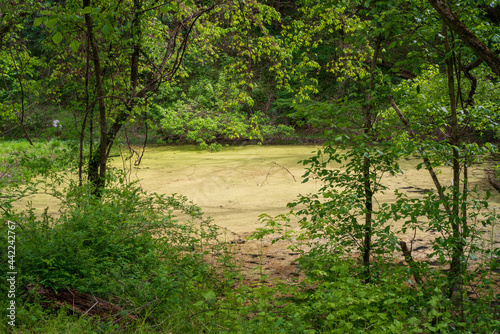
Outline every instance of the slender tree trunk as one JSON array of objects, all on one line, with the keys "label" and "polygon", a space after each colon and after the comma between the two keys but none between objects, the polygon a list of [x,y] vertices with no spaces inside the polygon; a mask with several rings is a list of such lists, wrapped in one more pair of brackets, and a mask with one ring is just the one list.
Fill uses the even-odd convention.
[{"label": "slender tree trunk", "polygon": [[131,95],[129,105],[131,104],[133,99],[135,96],[138,83],[139,61],[141,45],[140,41],[142,37],[141,23],[140,19],[140,15],[142,3],[140,0],[134,0],[134,8],[135,12],[134,19],[132,23],[132,37],[134,41],[133,51],[131,59],[131,70],[130,75],[131,91]]},{"label": "slender tree trunk", "polygon": [[[104,96],[105,96],[102,84],[102,72],[98,49],[93,29],[93,21],[90,14],[85,14],[85,20],[87,28],[87,42],[91,45],[94,68],[94,73],[96,81],[96,90],[99,109],[100,142],[97,151],[91,152],[91,157],[89,163],[89,181],[94,185],[93,194],[99,197],[102,190],[105,186],[107,163],[107,120],[106,109],[104,101]],[[83,0],[83,8],[90,6],[90,0]]]},{"label": "slender tree trunk", "polygon": [[[369,283],[371,279],[370,274],[371,239],[372,235],[372,225],[373,203],[373,191],[371,187],[370,170],[371,162],[369,157],[364,157],[363,166],[364,191],[365,193],[365,215],[364,232],[363,255],[363,264],[365,268],[365,282]],[[367,125],[368,121],[364,124]]]},{"label": "slender tree trunk", "polygon": [[[0,68],[0,72],[2,76],[3,82],[5,86],[5,89],[11,101],[14,113],[19,122],[22,129],[25,137],[31,146],[33,146],[33,143],[27,131],[24,121],[25,110],[24,103],[24,87],[23,82],[21,76],[22,71],[23,73],[23,67],[21,59],[18,56],[20,63],[20,71],[17,65],[13,52],[12,37],[10,39],[10,49],[9,49],[13,65],[16,71],[16,76],[19,83],[20,88],[21,92],[21,110],[17,111],[14,99],[8,86],[3,72]],[[0,35],[0,42],[4,37]],[[8,31],[6,29],[6,34]]]},{"label": "slender tree trunk", "polygon": [[[365,268],[365,282],[369,283],[371,279],[370,268],[370,263],[372,240],[371,240],[373,232],[372,231],[373,207],[373,196],[372,179],[370,170],[371,166],[371,160],[369,156],[365,155],[363,159],[363,175],[365,202],[365,211],[364,235],[363,248],[363,264]],[[375,85],[375,72],[382,38],[380,36],[376,39],[374,52],[371,64],[370,75],[370,80],[368,98],[368,102],[365,108],[364,119],[364,129],[363,131],[367,138],[370,138],[372,133],[374,119],[372,102],[373,98],[372,92],[373,92]],[[372,145],[369,142],[368,145]]]},{"label": "slender tree trunk", "polygon": [[462,271],[462,259],[464,250],[464,246],[462,240],[463,237],[460,228],[460,208],[459,204],[460,190],[460,153],[458,147],[460,143],[459,134],[459,126],[457,112],[457,103],[455,91],[454,68],[452,56],[452,52],[449,41],[447,25],[443,20],[443,29],[445,52],[447,56],[445,61],[447,66],[448,88],[451,115],[451,129],[452,159],[453,181],[452,189],[453,193],[452,198],[452,211],[449,217],[452,230],[452,236],[453,240],[452,245],[452,256],[449,277],[449,296],[451,296],[457,287],[460,288]]},{"label": "slender tree trunk", "polygon": [[[10,48],[10,52],[12,59],[12,61],[16,70],[16,74],[19,85],[21,92],[21,114],[18,118],[26,139],[27,139],[31,146],[33,146],[33,144],[25,126],[24,121],[25,110],[24,101],[25,97],[23,81],[20,74],[24,72],[24,68],[23,63],[21,57],[18,56],[19,61],[20,65],[18,70],[18,68],[12,51],[13,48],[12,43],[12,35],[10,39],[11,43]],[[13,102],[13,104],[15,110],[15,106]]]},{"label": "slender tree trunk", "polygon": [[[83,183],[83,165],[84,139],[86,126],[86,122],[91,108],[89,101],[89,92],[88,85],[89,87],[90,65],[90,43],[87,43],[86,47],[85,56],[86,54],[85,65],[85,105],[86,107],[85,112],[85,116],[83,120],[82,125],[80,137],[80,141],[79,164],[79,186],[81,187]],[[90,146],[90,152],[92,152],[92,146]],[[87,42],[89,39],[87,37]]]}]

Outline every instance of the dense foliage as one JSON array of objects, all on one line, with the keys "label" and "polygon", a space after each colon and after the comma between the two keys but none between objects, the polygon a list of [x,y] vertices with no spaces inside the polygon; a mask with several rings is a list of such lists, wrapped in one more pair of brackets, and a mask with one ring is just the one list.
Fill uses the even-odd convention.
[{"label": "dense foliage", "polygon": [[[18,296],[18,329],[0,322],[1,331],[36,332],[160,332],[313,333],[317,332],[426,333],[494,333],[500,331],[499,297],[493,288],[498,279],[500,248],[484,248],[478,226],[493,227],[500,217],[489,208],[488,196],[469,185],[469,167],[495,153],[499,138],[500,6],[490,1],[401,0],[379,1],[174,0],[163,3],[151,0],[101,1],[86,0],[48,1],[28,0],[0,2],[0,137],[17,140],[0,145],[1,220],[18,222],[19,285],[61,290],[73,288],[113,301],[123,309],[118,318],[125,321],[69,316],[64,308],[55,312],[31,291]],[[275,217],[261,216],[266,227],[255,231],[254,239],[277,233],[276,240],[289,240],[307,279],[296,284],[241,286],[225,249],[217,240],[217,227],[181,195],[147,194],[107,166],[117,144],[126,144],[140,163],[141,152],[131,143],[193,143],[217,152],[223,144],[304,141],[312,139],[324,142],[323,148],[302,163],[306,167],[305,182],[316,180],[322,184],[317,193],[302,195],[289,205],[291,212]],[[419,156],[433,183],[418,199],[398,192],[394,203],[378,203],[377,195],[387,190],[384,177],[400,173],[398,161],[407,155]],[[438,232],[433,244],[434,265],[414,260],[402,235],[415,235],[417,231]],[[19,208],[19,200],[40,192],[54,196],[60,206],[58,214],[37,214],[29,207]],[[393,265],[393,252],[404,252],[406,265]],[[436,168],[451,168],[452,180],[442,180]],[[7,267],[7,253],[2,249],[1,268]],[[290,229],[292,219],[299,221],[299,231]],[[393,222],[402,222],[401,230],[392,229]],[[8,243],[4,232],[0,237],[3,246]],[[207,262],[208,253],[216,258]]]}]

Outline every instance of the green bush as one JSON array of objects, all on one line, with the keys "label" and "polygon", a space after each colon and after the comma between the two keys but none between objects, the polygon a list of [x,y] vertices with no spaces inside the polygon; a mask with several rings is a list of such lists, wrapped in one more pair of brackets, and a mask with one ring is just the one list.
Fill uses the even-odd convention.
[{"label": "green bush", "polygon": [[200,145],[203,148],[208,148],[209,144],[237,141],[276,139],[293,136],[294,131],[292,127],[281,124],[276,126],[272,124],[271,120],[260,113],[258,113],[251,117],[249,117],[240,112],[233,111],[223,112],[219,110],[207,110],[199,109],[182,101],[178,101],[172,108],[163,108],[159,106],[154,107],[156,116],[159,120],[159,125],[158,130],[164,141],[169,143],[186,142]]},{"label": "green bush", "polygon": [[13,186],[29,183],[31,179],[37,176],[47,176],[53,173],[67,168],[70,164],[74,163],[75,151],[76,147],[70,142],[64,142],[57,139],[45,142],[34,142],[32,146],[26,140],[0,142],[0,188],[8,186]]},{"label": "green bush", "polygon": [[[186,198],[178,196],[147,195],[133,184],[107,190],[101,199],[82,196],[76,196],[67,201],[61,211],[61,217],[53,218],[45,214],[40,220],[31,211],[16,217],[20,225],[29,232],[19,234],[20,262],[22,275],[26,280],[37,282],[46,287],[57,289],[69,286],[77,288],[84,292],[112,292],[136,284],[147,275],[154,276],[165,269],[170,261],[200,261],[201,250],[195,252],[193,248],[201,248],[205,242],[216,237],[216,230],[201,218],[201,213],[198,208],[188,203]],[[184,223],[178,222],[173,214],[174,209],[187,215],[193,220]],[[118,277],[124,282],[116,286]]]},{"label": "green bush", "polygon": [[150,111],[153,119],[157,122],[156,129],[164,142],[170,143],[185,142],[197,144],[204,149],[218,150],[217,146],[209,144],[219,144],[224,142],[273,139],[292,136],[294,131],[293,127],[281,124],[277,126],[271,118],[260,112],[251,113],[243,109],[250,101],[241,101],[243,95],[241,91],[233,86],[224,75],[220,74],[217,79],[210,80],[204,79],[192,84],[187,92],[183,94],[176,100],[160,102],[153,105]]},{"label": "green bush", "polygon": [[[203,298],[202,293],[215,284],[212,268],[202,260],[209,248],[217,250],[217,228],[204,218],[200,209],[179,195],[166,196],[155,194],[147,194],[133,184],[112,187],[104,191],[101,198],[97,199],[82,191],[72,191],[62,205],[59,216],[50,216],[46,212],[39,216],[31,209],[3,215],[1,219],[16,222],[16,267],[18,274],[17,288],[20,292],[29,282],[59,290],[71,287],[115,302],[136,316],[148,319],[155,309],[155,319],[172,317],[176,313],[184,314],[190,310],[195,302]],[[6,257],[2,248],[2,267],[6,267]],[[177,214],[185,218],[180,221]],[[140,307],[150,303],[148,308]]]}]

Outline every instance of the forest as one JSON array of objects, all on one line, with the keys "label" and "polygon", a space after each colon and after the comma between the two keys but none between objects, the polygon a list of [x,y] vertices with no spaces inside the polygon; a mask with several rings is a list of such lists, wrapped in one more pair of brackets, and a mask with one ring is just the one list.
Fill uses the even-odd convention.
[{"label": "forest", "polygon": [[[0,333],[500,333],[500,86],[500,3],[493,0],[169,0],[6,0],[0,2],[0,274]],[[168,173],[182,173],[193,166],[190,153],[236,172],[249,166],[250,157],[264,156],[267,148],[287,146],[314,151],[289,163],[271,160],[257,183],[255,197],[264,196],[264,185],[272,189],[274,173],[281,172],[294,187],[307,186],[276,211],[260,211],[247,235],[230,241],[221,221],[227,205],[214,208],[223,213],[212,218],[196,200],[203,194],[166,183],[160,192],[131,176],[140,172],[158,173],[147,184],[162,183]],[[266,264],[269,246],[293,257],[286,275],[271,274]],[[153,170],[153,155],[161,151],[179,159]],[[228,153],[248,155],[240,165],[219,158]],[[420,186],[403,187],[394,183],[414,174]],[[251,271],[243,270],[242,258],[252,245]],[[277,195],[291,193],[291,185],[276,189]]]}]

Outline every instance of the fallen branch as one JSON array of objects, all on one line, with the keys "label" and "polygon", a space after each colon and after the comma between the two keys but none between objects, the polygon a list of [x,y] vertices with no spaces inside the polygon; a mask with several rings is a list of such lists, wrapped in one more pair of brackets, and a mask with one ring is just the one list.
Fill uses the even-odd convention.
[{"label": "fallen branch", "polygon": [[488,175],[488,180],[491,185],[499,192],[500,192],[500,184],[492,175]]},{"label": "fallen branch", "polygon": [[[107,301],[87,294],[81,293],[75,289],[70,289],[58,291],[57,292],[50,288],[44,288],[31,283],[26,287],[28,291],[39,296],[43,297],[43,301],[40,303],[43,307],[59,309],[60,308],[66,306],[70,308],[75,312],[83,315],[87,314],[91,316],[97,315],[103,318],[106,318],[116,316],[120,316],[119,313],[123,311],[123,309]],[[136,320],[136,317],[129,314],[126,317],[132,320]]]},{"label": "fallen branch", "polygon": [[296,182],[297,182],[293,174],[285,167],[279,164],[274,161],[273,161],[271,166],[264,180],[261,184],[260,186],[262,186],[267,180],[271,172],[275,165],[276,165],[287,171],[292,177],[295,183]]}]

